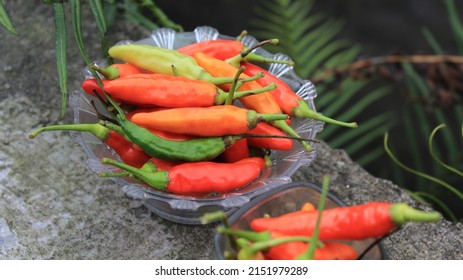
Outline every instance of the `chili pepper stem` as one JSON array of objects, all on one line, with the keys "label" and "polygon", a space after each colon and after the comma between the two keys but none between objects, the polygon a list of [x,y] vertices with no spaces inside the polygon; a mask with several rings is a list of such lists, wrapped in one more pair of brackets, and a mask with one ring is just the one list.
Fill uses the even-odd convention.
[{"label": "chili pepper stem", "polygon": [[200,220],[202,224],[206,224],[210,223],[214,221],[218,221],[219,220],[223,222],[227,228],[228,226],[228,218],[224,211],[217,211],[215,212],[209,212],[204,214],[200,219]]},{"label": "chili pepper stem", "polygon": [[276,85],[273,83],[261,88],[249,90],[241,91],[234,91],[241,85],[238,81],[238,83],[234,84],[235,86],[231,88],[229,92],[225,92],[219,89],[218,88],[218,93],[219,93],[216,98],[215,104],[220,104],[231,105],[233,100],[237,99],[251,95],[257,94],[272,90],[276,88]]},{"label": "chili pepper stem", "polygon": [[229,92],[226,97],[225,104],[226,105],[230,105],[233,103],[235,92],[237,89],[237,85],[239,77],[244,71],[245,69],[244,67],[240,67],[235,75],[234,80],[232,84]]},{"label": "chili pepper stem", "polygon": [[140,168],[140,169],[131,166],[108,158],[102,158],[101,161],[102,163],[112,165],[127,171],[133,174],[137,178],[151,186],[162,191],[167,191],[167,186],[169,182],[168,173],[167,171],[160,171],[154,172],[146,171]]},{"label": "chili pepper stem", "polygon": [[[260,251],[263,251],[275,246],[291,242],[296,242],[300,241],[305,242],[310,242],[312,237],[302,236],[290,236],[286,237],[273,238],[268,240],[256,242],[244,248],[242,248],[238,254],[238,259],[248,259],[253,256]],[[313,246],[316,247],[318,243],[318,242]]]},{"label": "chili pepper stem", "polygon": [[232,235],[236,237],[243,238],[255,242],[268,240],[272,238],[271,235],[270,231],[258,232],[249,231],[232,229],[228,227],[222,227],[217,227],[216,231],[219,233],[223,234]]},{"label": "chili pepper stem", "polygon": [[[299,134],[290,126],[283,120],[277,120],[279,121],[274,121],[273,124],[275,127],[279,128],[288,134],[293,137],[300,138],[301,138]],[[304,141],[300,141],[304,148],[307,152],[311,152],[313,149],[308,143]]]},{"label": "chili pepper stem", "polygon": [[109,66],[105,68],[102,68],[98,66],[95,64],[91,64],[89,67],[91,68],[102,75],[107,79],[112,80],[118,78],[120,74],[119,71],[116,67]]},{"label": "chili pepper stem", "polygon": [[265,63],[276,63],[294,65],[293,61],[282,60],[278,60],[261,56],[260,55],[256,55],[253,51],[258,48],[268,44],[278,44],[280,40],[276,39],[270,39],[258,43],[255,45],[245,50],[239,54],[230,58],[226,60],[226,62],[238,68],[241,62],[244,61],[256,62]]},{"label": "chili pepper stem", "polygon": [[131,177],[134,175],[131,173],[126,171],[124,172],[112,173],[102,172],[98,173],[98,176],[101,177]]},{"label": "chili pepper stem", "polygon": [[294,116],[304,118],[310,118],[328,123],[351,128],[355,128],[359,125],[355,122],[348,123],[332,119],[314,111],[309,107],[305,101],[301,100],[298,101],[298,106],[294,107],[293,112],[292,112]]},{"label": "chili pepper stem", "polygon": [[92,133],[94,135],[99,139],[103,141],[109,136],[109,134],[110,130],[107,128],[98,123],[96,124],[71,124],[55,125],[43,127],[36,130],[32,132],[29,136],[31,139],[35,137],[39,134],[45,131],[58,131],[63,130],[80,131]]},{"label": "chili pepper stem", "polygon": [[437,221],[441,218],[441,214],[437,212],[427,212],[416,209],[411,207],[404,203],[395,203],[390,208],[390,215],[392,220],[395,224],[399,226],[411,221],[426,222],[433,222]]},{"label": "chili pepper stem", "polygon": [[322,187],[320,199],[318,207],[318,213],[315,228],[313,234],[311,238],[309,248],[308,246],[307,251],[298,256],[297,259],[301,260],[303,259],[307,259],[311,260],[314,259],[316,247],[315,244],[318,240],[320,229],[321,220],[323,211],[325,209],[326,201],[327,196],[330,183],[330,177],[326,174],[323,178],[322,183]]}]

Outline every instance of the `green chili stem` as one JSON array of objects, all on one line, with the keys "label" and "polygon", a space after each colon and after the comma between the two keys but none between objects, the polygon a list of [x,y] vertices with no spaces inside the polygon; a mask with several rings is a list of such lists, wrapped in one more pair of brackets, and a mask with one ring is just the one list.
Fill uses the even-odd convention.
[{"label": "green chili stem", "polygon": [[398,203],[392,205],[390,209],[390,215],[392,220],[395,224],[399,226],[411,221],[422,222],[433,222],[437,221],[441,219],[441,214],[437,212],[427,212],[423,211],[413,208],[408,205],[404,203]]},{"label": "green chili stem", "polygon": [[235,99],[235,92],[237,88],[237,83],[240,75],[244,72],[245,68],[246,67],[240,67],[236,73],[232,84],[229,92],[225,101],[225,105],[230,105],[232,104],[234,99]]},{"label": "green chili stem", "polygon": [[110,66],[103,68],[100,67],[95,64],[91,64],[90,67],[105,77],[106,79],[113,80],[119,77],[119,72],[118,68],[110,65]]},{"label": "green chili stem", "polygon": [[267,86],[261,88],[249,90],[241,91],[236,91],[236,88],[242,84],[239,82],[237,83],[236,83],[234,87],[232,86],[229,92],[223,92],[222,90],[218,89],[219,94],[218,94],[216,98],[217,98],[215,103],[219,105],[220,104],[231,105],[233,102],[233,100],[252,95],[258,94],[272,90],[276,88],[276,84],[272,83]]},{"label": "green chili stem", "polygon": [[163,171],[151,172],[140,169],[108,158],[101,158],[101,162],[105,164],[109,164],[117,167],[127,171],[131,173],[138,179],[159,190],[166,191],[169,183],[168,171]]},{"label": "green chili stem", "polygon": [[[288,134],[293,137],[300,138],[301,138],[299,134],[289,125],[283,120],[277,120],[279,121],[274,121],[273,124],[275,127],[279,128]],[[313,149],[307,142],[303,141],[301,141],[301,143],[306,151],[310,153]]]},{"label": "green chili stem", "polygon": [[104,141],[108,138],[110,130],[104,126],[101,126],[103,125],[96,123],[98,124],[71,124],[55,125],[44,127],[41,128],[36,130],[29,135],[29,138],[33,138],[37,136],[39,134],[45,131],[59,131],[63,130],[80,131],[92,133],[94,135],[99,139],[103,141]]},{"label": "green chili stem", "polygon": [[226,60],[228,63],[236,67],[239,67],[241,61],[247,61],[265,63],[278,63],[285,64],[294,65],[293,61],[282,60],[278,60],[266,57],[253,53],[254,50],[265,45],[270,44],[278,44],[280,40],[276,39],[270,39],[258,43],[252,47],[248,48],[239,54]]},{"label": "green chili stem", "polygon": [[[253,243],[251,245],[241,249],[238,255],[245,259],[253,256],[260,251],[266,250],[272,247],[291,242],[310,242],[309,248],[312,244],[312,238],[307,236],[290,236],[286,237],[273,238],[266,240]],[[318,241],[313,244],[314,248],[320,243]]]},{"label": "green chili stem", "polygon": [[326,201],[327,196],[330,183],[330,178],[328,175],[324,175],[326,176],[323,176],[322,187],[320,199],[318,207],[318,213],[315,228],[312,235],[310,242],[310,244],[306,252],[302,253],[301,255],[296,258],[299,259],[306,259],[313,260],[314,258],[316,247],[316,242],[319,242],[318,238],[319,236],[320,227],[323,210],[325,209]]},{"label": "green chili stem", "polygon": [[103,177],[129,177],[133,176],[131,172],[125,171],[126,172],[110,173],[102,172],[98,173],[98,176]]},{"label": "green chili stem", "polygon": [[217,230],[218,233],[226,234],[228,235],[232,235],[239,238],[244,238],[251,241],[255,242],[262,241],[270,240],[271,239],[271,235],[270,231],[258,232],[249,231],[243,230],[233,229],[226,227],[218,227]]},{"label": "green chili stem", "polygon": [[304,100],[300,100],[297,107],[294,107],[293,112],[294,116],[304,118],[310,118],[328,123],[351,128],[355,128],[359,125],[355,122],[348,123],[336,120],[333,119],[316,112],[312,110]]},{"label": "green chili stem", "polygon": [[230,226],[228,224],[228,218],[224,211],[217,211],[215,212],[210,212],[206,213],[202,216],[200,220],[202,224],[206,224],[210,223],[214,221],[222,221],[222,222],[226,227]]},{"label": "green chili stem", "polygon": [[241,42],[244,37],[248,34],[247,30],[243,30],[240,34],[241,35],[237,36],[236,41]]}]

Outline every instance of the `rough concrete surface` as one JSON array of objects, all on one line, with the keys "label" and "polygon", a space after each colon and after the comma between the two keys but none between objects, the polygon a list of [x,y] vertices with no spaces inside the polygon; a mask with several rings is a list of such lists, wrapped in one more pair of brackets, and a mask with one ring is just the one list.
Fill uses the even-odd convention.
[{"label": "rough concrete surface", "polygon": [[[63,122],[59,116],[60,98],[55,61],[52,11],[50,7],[30,1],[19,0],[5,3],[20,36],[14,36],[0,29],[0,122],[0,259],[215,259],[213,243],[214,227],[183,225],[165,220],[153,214],[139,201],[126,197],[118,186],[111,181],[100,178],[87,167],[85,154],[79,146],[74,144],[67,133],[47,133],[31,141],[27,136],[31,130],[40,126]],[[316,144],[318,155],[312,166],[298,170],[293,181],[306,180],[319,184],[323,174],[329,174],[332,179],[331,191],[349,204],[356,204],[373,200],[402,201],[418,207],[422,207],[391,182],[373,177],[351,161],[343,151],[333,150],[325,143]],[[382,242],[389,259],[463,259],[463,226],[443,221],[435,224],[409,224]],[[69,89],[78,88],[82,75],[83,64],[73,43],[71,42],[69,58]],[[132,26],[116,26],[111,29],[111,42],[126,39],[146,38],[149,34]],[[84,28],[88,48],[93,56],[99,44],[95,25],[92,20],[85,23]],[[92,16],[86,11],[83,18]]]}]

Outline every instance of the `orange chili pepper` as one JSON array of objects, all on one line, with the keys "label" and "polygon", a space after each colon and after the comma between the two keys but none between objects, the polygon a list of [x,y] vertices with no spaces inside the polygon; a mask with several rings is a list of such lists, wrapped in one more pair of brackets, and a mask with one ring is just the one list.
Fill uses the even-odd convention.
[{"label": "orange chili pepper", "polygon": [[303,98],[296,94],[287,84],[264,69],[256,65],[249,63],[241,63],[245,67],[244,74],[251,75],[258,73],[265,73],[264,76],[256,81],[260,86],[264,86],[268,84],[275,84],[277,87],[269,92],[284,113],[293,116],[304,118],[311,118],[325,122],[353,128],[358,127],[357,123],[347,123],[332,119],[316,112],[311,109]]},{"label": "orange chili pepper", "polygon": [[197,53],[200,52],[206,53],[208,55],[214,57],[218,59],[223,60],[230,58],[239,54],[243,51],[244,47],[243,43],[239,41],[227,40],[209,40],[187,45],[176,50],[179,52],[186,55],[192,56]]},{"label": "orange chili pepper", "polygon": [[[235,77],[238,69],[224,61],[211,57],[203,53],[195,53],[194,58],[198,64],[210,74],[215,77]],[[254,110],[260,113],[280,113],[282,112],[278,104],[269,92],[265,92],[260,94],[243,97],[238,100],[247,108]],[[284,121],[276,121],[272,124],[294,137],[300,137],[299,134]],[[241,87],[242,90],[252,90],[262,87],[255,81],[245,82]],[[312,149],[308,143],[302,141],[302,143],[307,151],[311,151]],[[219,86],[225,89],[230,88],[231,84],[223,84]],[[250,76],[242,74],[239,78],[246,78]]]},{"label": "orange chili pepper", "polygon": [[176,108],[146,112],[136,112],[131,117],[131,121],[140,126],[174,133],[195,135],[202,136],[219,136],[243,134],[256,126],[258,122],[265,121],[282,120],[288,117],[283,114],[259,114],[254,111],[231,105],[222,105],[224,106],[203,107],[195,108],[191,107],[183,108]]}]

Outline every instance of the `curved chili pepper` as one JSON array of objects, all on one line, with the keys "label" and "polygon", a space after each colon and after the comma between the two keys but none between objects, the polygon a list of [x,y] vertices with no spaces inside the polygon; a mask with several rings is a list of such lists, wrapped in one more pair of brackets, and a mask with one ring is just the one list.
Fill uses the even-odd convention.
[{"label": "curved chili pepper", "polygon": [[[281,150],[285,151],[290,150],[293,146],[293,142],[291,139],[279,138],[248,138],[247,141],[249,145],[266,149]],[[276,127],[264,122],[260,122],[262,123],[258,123],[256,127],[247,132],[251,134],[275,136],[285,136],[286,134]]]},{"label": "curved chili pepper", "polygon": [[[341,207],[324,210],[322,214],[319,236],[320,240],[357,240],[382,237],[397,227],[411,221],[422,222],[433,222],[439,220],[441,216],[438,212],[426,212],[415,209],[403,203],[371,202],[365,204],[347,207]],[[251,228],[256,231],[260,231],[275,230],[288,235],[311,235],[315,227],[318,211],[299,211],[272,218],[258,218],[253,220],[250,224]]]},{"label": "curved chili pepper", "polygon": [[264,69],[256,65],[249,63],[244,63],[241,65],[245,67],[244,73],[251,76],[255,73],[264,73],[264,76],[256,81],[260,86],[264,86],[268,84],[274,84],[277,86],[270,93],[283,112],[289,115],[304,118],[310,118],[333,124],[353,128],[358,127],[357,123],[354,122],[350,123],[342,122],[328,117],[314,111],[310,108],[304,99],[296,94],[287,84]]},{"label": "curved chili pepper", "polygon": [[101,68],[95,65],[90,66],[98,72],[103,75],[106,79],[111,80],[135,74],[142,73],[142,71],[137,67],[131,64],[127,63],[116,63],[108,66],[104,68]]},{"label": "curved chili pepper", "polygon": [[[141,73],[119,78],[115,80],[108,81],[104,83],[104,88],[107,93],[116,100],[119,100],[125,103],[140,105],[151,105],[174,108],[179,107],[203,107],[224,104],[229,94],[225,92],[211,83],[199,80],[193,80],[180,76],[171,76],[163,74]],[[276,88],[271,84],[267,86],[247,91],[234,92],[233,99],[239,98],[249,95],[258,94]]]},{"label": "curved chili pepper", "polygon": [[108,50],[109,55],[115,59],[119,59],[136,66],[136,67],[155,73],[159,73],[174,76],[182,76],[190,79],[207,81],[216,84],[230,83],[233,82],[233,78],[213,77],[201,67],[197,63],[192,57],[182,54],[175,50],[164,49],[160,47],[140,44],[128,44],[126,45],[115,45]]},{"label": "curved chili pepper", "polygon": [[65,130],[89,132],[102,141],[115,151],[122,161],[137,168],[143,166],[151,157],[127,140],[119,133],[100,124],[96,123],[97,124],[79,124],[57,125],[43,127],[32,132],[28,137],[33,138],[39,134],[46,131],[60,131]]},{"label": "curved chili pepper", "polygon": [[137,112],[131,115],[130,121],[142,127],[155,129],[168,132],[201,136],[219,136],[243,134],[256,126],[258,122],[267,121],[282,120],[288,117],[283,114],[259,114],[252,110],[249,110],[232,105],[222,105],[224,106],[175,108],[162,110],[156,110],[149,112]]},{"label": "curved chili pepper", "polygon": [[[224,61],[211,57],[203,53],[195,53],[194,58],[199,65],[213,76],[218,77],[235,77],[238,69]],[[258,113],[275,114],[282,112],[279,106],[268,91],[260,94],[243,97],[238,100],[247,108],[257,111]],[[273,125],[281,129],[293,137],[300,137],[298,133],[283,120],[273,122]],[[245,82],[241,87],[242,90],[251,90],[262,87],[255,81]],[[303,146],[308,152],[312,150],[312,147],[306,142],[302,141]],[[224,84],[219,86],[226,90],[230,88],[230,84]],[[239,77],[249,77],[243,74]]]},{"label": "curved chili pepper", "polygon": [[182,195],[201,195],[213,193],[225,193],[245,186],[257,178],[261,174],[262,158],[253,158],[253,160],[240,161],[233,163],[199,162],[178,164],[167,171],[147,172],[108,158],[103,158],[102,162],[106,164],[110,164],[132,173],[137,178],[154,188],[171,193]]}]

